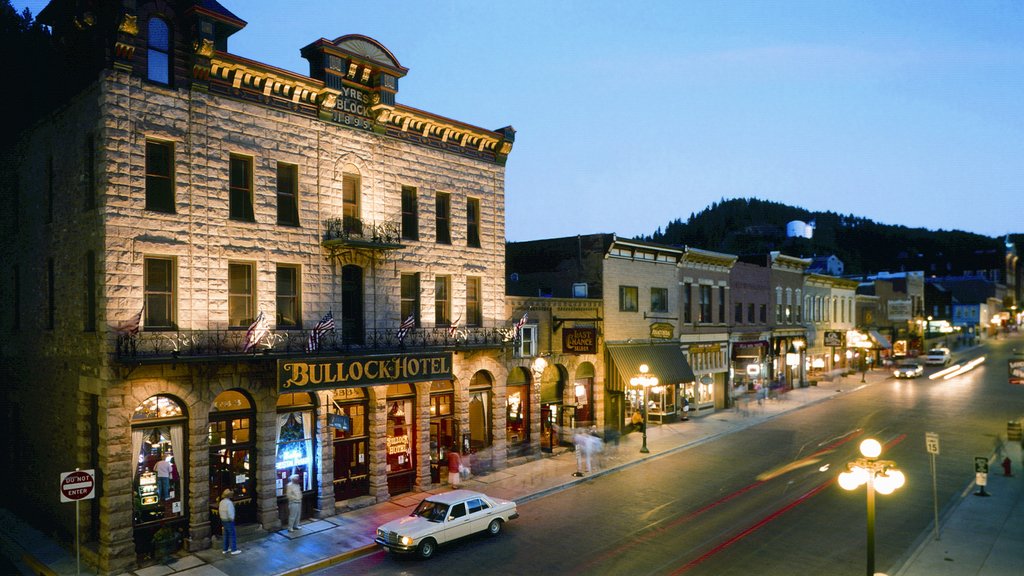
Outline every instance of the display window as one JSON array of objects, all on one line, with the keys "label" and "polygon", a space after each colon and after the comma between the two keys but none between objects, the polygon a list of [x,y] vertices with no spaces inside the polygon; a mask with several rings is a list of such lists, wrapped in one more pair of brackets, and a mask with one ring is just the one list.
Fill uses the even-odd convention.
[{"label": "display window", "polygon": [[334,462],[334,492],[336,500],[343,500],[369,494],[369,438],[367,428],[367,400],[365,391],[360,387],[335,390],[331,412],[328,416],[328,424],[333,436]]},{"label": "display window", "polygon": [[133,482],[133,518],[136,525],[152,524],[182,518],[185,510],[182,486],[186,485],[186,455],[184,433],[186,423],[184,410],[176,400],[167,396],[153,396],[138,406],[132,415],[131,448],[134,459]]},{"label": "display window", "polygon": [[469,390],[469,415],[470,449],[474,452],[491,446],[492,441],[491,424],[492,417],[491,410],[491,403],[492,385],[490,376],[484,372],[477,372],[471,379]]},{"label": "display window", "polygon": [[299,476],[303,491],[310,491],[313,487],[313,479],[315,475],[314,438],[313,424],[314,420],[314,401],[310,393],[281,394],[277,402],[276,435],[276,475],[275,490],[278,497],[282,496],[291,475],[295,474]]},{"label": "display window", "polygon": [[242,524],[255,522],[257,518],[255,466],[255,438],[253,432],[254,412],[253,405],[246,395],[238,391],[225,391],[215,398],[208,428],[209,462],[210,472],[211,516],[216,528],[219,521],[215,512],[217,505],[216,498],[227,488],[234,492],[233,500],[236,508],[236,522]]},{"label": "display window", "polygon": [[411,385],[407,384],[388,385],[386,428],[386,471],[388,475],[389,489],[390,494],[406,492],[412,489],[416,471],[414,454],[416,449],[415,420],[415,395]]},{"label": "display window", "polygon": [[528,376],[523,368],[518,368],[509,373],[509,379],[506,385],[506,427],[507,441],[510,447],[529,443],[529,432],[530,418],[529,414],[530,398]]},{"label": "display window", "polygon": [[430,449],[431,481],[435,483],[440,482],[440,467],[448,451],[458,446],[457,427],[454,415],[454,384],[450,381],[436,381],[431,383],[430,402]]}]

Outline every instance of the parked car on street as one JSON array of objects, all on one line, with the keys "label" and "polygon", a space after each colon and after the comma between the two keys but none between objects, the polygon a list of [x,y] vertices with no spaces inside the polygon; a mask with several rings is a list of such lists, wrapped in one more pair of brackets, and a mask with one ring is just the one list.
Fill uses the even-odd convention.
[{"label": "parked car on street", "polygon": [[421,502],[410,515],[381,525],[376,532],[375,542],[388,552],[415,553],[422,558],[431,558],[439,545],[480,532],[486,532],[491,536],[499,535],[505,522],[518,518],[517,508],[515,502],[492,497],[471,490],[455,490],[429,496]]},{"label": "parked car on street", "polygon": [[915,362],[902,362],[897,365],[892,374],[897,378],[915,378],[921,376],[924,370],[923,366],[919,363]]},{"label": "parked car on street", "polygon": [[948,348],[940,347],[931,349],[927,352],[926,359],[926,365],[936,365],[947,366],[951,361],[951,353]]}]

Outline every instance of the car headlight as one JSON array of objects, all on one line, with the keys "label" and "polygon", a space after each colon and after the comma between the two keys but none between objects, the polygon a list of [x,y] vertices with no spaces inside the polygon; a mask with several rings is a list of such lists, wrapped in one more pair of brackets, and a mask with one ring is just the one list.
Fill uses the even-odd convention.
[{"label": "car headlight", "polygon": [[402,536],[400,539],[401,544],[407,546],[411,545],[413,541],[413,538],[406,536]]}]

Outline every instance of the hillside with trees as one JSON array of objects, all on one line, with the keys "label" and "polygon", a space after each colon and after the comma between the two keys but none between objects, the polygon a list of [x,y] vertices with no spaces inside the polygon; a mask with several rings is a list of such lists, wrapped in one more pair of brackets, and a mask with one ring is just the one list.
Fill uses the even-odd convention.
[{"label": "hillside with trees", "polygon": [[[934,231],[897,225],[880,224],[865,218],[828,212],[814,212],[780,203],[752,198],[722,200],[689,217],[685,222],[680,219],[672,220],[665,228],[641,239],[672,245],[685,245],[734,254],[754,254],[777,250],[789,255],[804,257],[835,255],[845,263],[847,274],[855,275],[918,270],[941,275],[979,268],[978,261],[1002,257],[1005,238],[996,238],[960,231]],[[786,225],[795,220],[814,224],[813,238],[786,238]],[[1020,240],[1020,235],[1012,235],[1011,240]]]}]

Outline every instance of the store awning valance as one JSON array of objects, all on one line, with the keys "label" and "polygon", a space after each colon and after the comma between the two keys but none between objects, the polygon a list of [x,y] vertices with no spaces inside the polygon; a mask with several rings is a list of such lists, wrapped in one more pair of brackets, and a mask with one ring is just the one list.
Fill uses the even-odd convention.
[{"label": "store awning valance", "polygon": [[869,330],[869,337],[873,344],[873,347],[879,349],[891,349],[892,345],[891,344],[886,337],[875,330]]},{"label": "store awning valance", "polygon": [[695,381],[695,376],[677,342],[671,344],[633,345],[607,345],[608,351],[624,384],[628,385],[630,379],[638,375],[640,364],[646,364],[649,368],[649,375],[657,377],[661,384],[673,384]]}]

